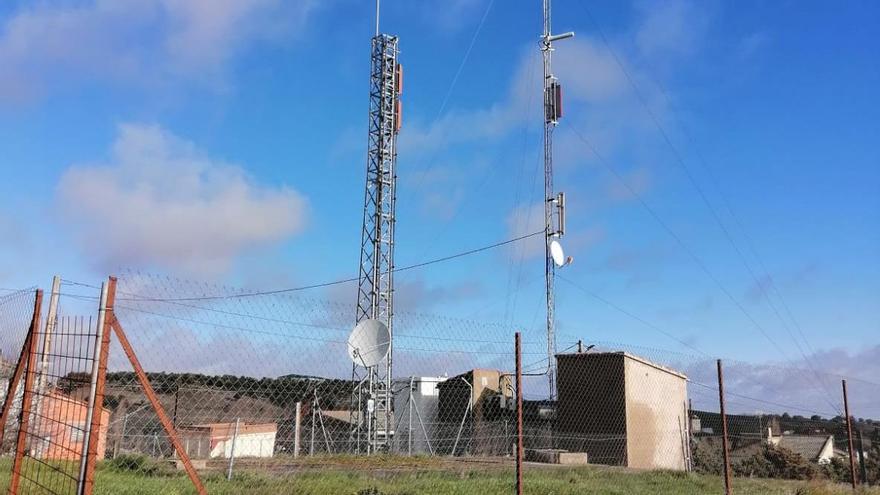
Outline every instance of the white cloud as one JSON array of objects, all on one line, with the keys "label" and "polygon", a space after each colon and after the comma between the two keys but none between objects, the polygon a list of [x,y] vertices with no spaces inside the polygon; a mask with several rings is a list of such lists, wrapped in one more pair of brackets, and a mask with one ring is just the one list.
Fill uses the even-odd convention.
[{"label": "white cloud", "polygon": [[395,310],[405,312],[424,311],[439,305],[464,301],[481,296],[483,292],[482,286],[478,280],[467,280],[446,285],[429,285],[422,277],[414,280],[400,280],[395,283]]},{"label": "white cloud", "polygon": [[703,37],[708,27],[710,17],[706,11],[707,7],[707,2],[698,3],[687,0],[669,0],[662,2],[640,2],[639,7],[642,17],[641,23],[636,33],[636,42],[638,47],[643,54],[649,57],[676,55],[686,55],[696,51],[698,43]]},{"label": "white cloud", "polygon": [[280,0],[94,0],[77,5],[60,2],[34,3],[15,11],[0,27],[0,100],[19,101],[37,97],[43,92],[84,81],[109,81],[148,85],[155,85],[182,78],[214,85],[222,84],[222,74],[229,59],[255,41],[275,39],[299,30],[316,3],[311,0],[284,2]]},{"label": "white cloud", "polygon": [[[542,100],[540,95],[542,75],[540,54],[536,44],[524,52],[515,70],[509,87],[500,100],[484,108],[472,109],[452,109],[437,120],[428,124],[416,121],[407,125],[400,138],[400,152],[409,156],[415,154],[429,154],[453,144],[481,142],[501,139],[524,124],[527,118],[540,119]],[[554,54],[556,73],[563,85],[566,105],[586,103],[607,103],[620,97],[627,89],[627,83],[609,52],[596,44],[594,40],[587,38],[562,42]]]},{"label": "white cloud", "polygon": [[442,8],[438,8],[439,4],[432,2],[422,3],[412,2],[428,20],[442,29],[450,31],[457,31],[463,29],[467,30],[470,26],[470,22],[476,22],[485,10],[487,3],[492,0],[444,0],[442,3]]},{"label": "white cloud", "polygon": [[91,257],[100,268],[128,265],[166,267],[200,273],[218,273],[224,271],[238,254],[253,248],[279,242],[303,230],[306,220],[307,202],[300,194],[289,188],[270,188],[259,186],[238,166],[209,158],[192,144],[173,135],[157,126],[122,125],[113,147],[110,163],[71,166],[61,178],[57,191],[59,202],[68,224],[81,242],[85,255]]},{"label": "white cloud", "polygon": [[[855,416],[877,418],[880,414],[880,404],[876,401],[880,388],[876,381],[880,368],[880,345],[867,345],[863,348],[850,351],[839,349],[823,350],[809,356],[809,363],[800,358],[792,362],[759,364],[725,360],[725,389],[734,412],[786,412],[808,416],[814,413],[827,417],[835,416],[843,406],[840,394],[840,380],[845,377],[848,381],[850,405]],[[714,361],[690,365],[687,370],[690,379],[715,386]],[[708,407],[704,402],[696,407]]]},{"label": "white cloud", "polygon": [[610,52],[602,45],[590,38],[576,38],[559,43],[554,53],[554,66],[556,74],[563,86],[565,98],[574,102],[603,103],[615,100],[628,90],[628,83]]}]

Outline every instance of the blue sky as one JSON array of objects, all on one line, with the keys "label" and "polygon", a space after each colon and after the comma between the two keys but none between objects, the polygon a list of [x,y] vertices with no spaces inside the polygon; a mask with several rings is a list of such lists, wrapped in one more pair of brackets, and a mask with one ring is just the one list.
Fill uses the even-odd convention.
[{"label": "blue sky", "polygon": [[[876,378],[880,359],[880,151],[880,69],[875,42],[880,9],[875,2],[628,2],[556,0],[553,26],[578,35],[558,45],[554,65],[566,92],[566,115],[556,133],[557,189],[566,191],[570,207],[566,248],[576,261],[560,275],[707,353],[754,361],[795,361],[801,358],[790,336],[805,336],[804,352],[818,351],[831,371]],[[0,13],[0,288],[48,284],[52,274],[94,283],[122,266],[256,288],[287,287],[350,277],[357,271],[365,160],[369,39],[373,29],[373,2],[264,0],[200,2],[94,0],[3,3]],[[403,130],[400,134],[397,263],[404,265],[485,245],[541,228],[539,64],[540,2],[469,0],[405,2],[383,2],[382,30],[399,35],[405,74]],[[527,243],[398,275],[397,300],[401,309],[517,324],[540,336],[543,300],[541,246]],[[560,342],[578,338],[682,350],[680,343],[628,317],[565,281],[557,282]],[[351,286],[316,291],[315,298],[352,300]],[[605,165],[578,136],[586,138],[604,158]],[[605,167],[612,166],[628,186],[622,185]]]}]

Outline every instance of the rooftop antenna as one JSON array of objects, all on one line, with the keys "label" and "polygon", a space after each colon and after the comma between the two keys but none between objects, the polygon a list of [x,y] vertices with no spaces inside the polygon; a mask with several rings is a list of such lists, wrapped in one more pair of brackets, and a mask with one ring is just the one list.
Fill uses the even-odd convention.
[{"label": "rooftop antenna", "polygon": [[376,4],[376,33],[371,42],[371,65],[369,98],[368,151],[367,157],[356,318],[356,330],[361,323],[368,320],[381,323],[388,333],[387,350],[377,359],[353,359],[351,409],[352,441],[355,453],[360,453],[362,449],[369,453],[389,450],[393,436],[393,397],[391,390],[393,371],[393,263],[396,192],[396,142],[401,123],[401,109],[402,69],[398,61],[398,37],[379,33],[379,0]]},{"label": "rooftop antenna", "polygon": [[560,241],[565,231],[565,195],[561,192],[556,194],[554,190],[553,177],[552,139],[554,130],[562,116],[562,89],[552,71],[552,62],[553,42],[573,37],[574,33],[570,32],[554,35],[551,28],[551,0],[543,0],[543,34],[541,40],[541,48],[543,59],[544,132],[543,137],[544,150],[545,248],[545,270],[547,317],[546,321],[549,389],[550,400],[555,399],[555,379],[556,367],[554,362],[556,351],[555,328],[555,270],[570,262],[565,257]]}]

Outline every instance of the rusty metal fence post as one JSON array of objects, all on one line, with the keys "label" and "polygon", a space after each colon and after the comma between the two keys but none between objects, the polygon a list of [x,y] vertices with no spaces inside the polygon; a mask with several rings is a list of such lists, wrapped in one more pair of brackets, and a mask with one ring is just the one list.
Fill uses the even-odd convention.
[{"label": "rusty metal fence post", "polygon": [[[18,493],[24,458],[27,446],[28,426],[30,419],[32,402],[35,382],[38,351],[38,337],[37,333],[40,325],[40,320],[43,292],[38,289],[35,298],[33,314],[29,331],[29,337],[22,355],[26,357],[27,366],[24,378],[22,402],[16,448],[9,488],[9,493],[14,495]],[[12,403],[12,396],[8,402]]]},{"label": "rusty metal fence post", "polygon": [[517,427],[516,466],[516,491],[517,495],[522,495],[523,491],[523,404],[522,377],[521,335],[522,333],[516,331],[515,336],[516,383],[516,407]]},{"label": "rusty metal fence post", "polygon": [[849,464],[850,468],[851,484],[854,492],[857,488],[858,482],[856,474],[852,425],[852,420],[850,413],[848,402],[847,383],[845,379],[842,382],[845,416],[846,414],[846,422],[848,446]]},{"label": "rusty metal fence post", "polygon": [[725,409],[725,399],[724,395],[722,361],[718,358],[717,363],[718,384],[722,433],[722,441],[724,469],[723,471],[724,479],[725,495],[731,495],[732,491],[731,482],[731,471],[729,455],[728,428],[727,419]]},{"label": "rusty metal fence post", "polygon": [[[162,405],[130,343],[117,317],[111,307],[109,313],[109,321],[114,332],[135,373],[139,383],[158,418],[174,449],[179,456],[185,470],[199,495],[206,495],[207,492],[189,457],[180,441],[175,428],[171,420]],[[110,277],[113,282],[117,279]]]}]

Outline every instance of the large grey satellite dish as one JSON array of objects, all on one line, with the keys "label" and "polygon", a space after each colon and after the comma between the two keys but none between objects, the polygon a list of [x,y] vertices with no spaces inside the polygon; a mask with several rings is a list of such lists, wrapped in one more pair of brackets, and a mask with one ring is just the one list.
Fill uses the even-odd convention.
[{"label": "large grey satellite dish", "polygon": [[550,253],[553,260],[557,267],[561,267],[565,265],[566,261],[563,249],[561,245],[558,241],[554,239],[550,243]]},{"label": "large grey satellite dish", "polygon": [[366,367],[371,367],[376,365],[383,360],[388,353],[390,346],[390,334],[387,326],[380,321],[372,319],[365,319],[358,323],[354,328],[349,336],[347,345],[349,357],[356,365],[360,365]]}]

